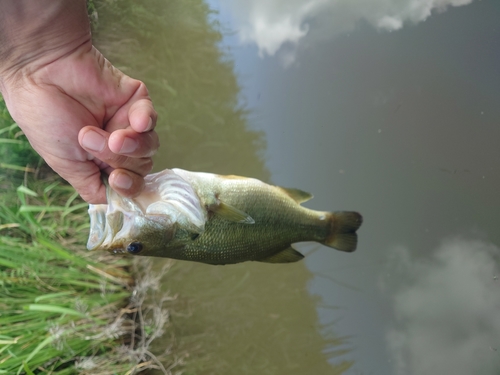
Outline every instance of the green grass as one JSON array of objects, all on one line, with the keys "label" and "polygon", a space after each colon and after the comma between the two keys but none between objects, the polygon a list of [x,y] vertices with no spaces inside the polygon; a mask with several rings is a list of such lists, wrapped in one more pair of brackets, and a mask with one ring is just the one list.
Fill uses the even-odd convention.
[{"label": "green grass", "polygon": [[[0,202],[0,374],[90,374],[94,375],[119,374],[136,374],[148,369],[159,369],[167,375],[179,362],[166,355],[159,359],[149,352],[149,346],[154,339],[162,334],[168,316],[164,297],[155,303],[145,301],[150,292],[158,289],[158,279],[148,262],[134,264],[128,259],[86,252],[85,244],[89,229],[87,207],[74,190],[50,170],[33,150],[20,130],[10,117],[0,96]],[[160,360],[170,367],[166,370]]]}]

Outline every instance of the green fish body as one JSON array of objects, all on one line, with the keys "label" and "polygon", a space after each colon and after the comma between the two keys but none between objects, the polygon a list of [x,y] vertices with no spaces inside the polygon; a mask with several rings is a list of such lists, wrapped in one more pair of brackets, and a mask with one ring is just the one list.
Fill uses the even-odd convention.
[{"label": "green fish body", "polygon": [[136,255],[163,257],[214,264],[230,264],[248,261],[256,261],[272,263],[288,263],[301,260],[304,256],[290,246],[295,242],[313,241],[347,252],[355,250],[357,243],[356,231],[362,223],[362,216],[355,212],[320,212],[303,207],[299,204],[313,197],[309,194],[297,189],[288,189],[267,184],[255,179],[236,176],[226,176],[173,169],[146,176],[146,189],[139,197],[132,199],[123,198],[108,188],[108,205],[91,205],[89,209],[91,220],[91,232],[88,249],[102,248],[115,253],[128,253]]}]

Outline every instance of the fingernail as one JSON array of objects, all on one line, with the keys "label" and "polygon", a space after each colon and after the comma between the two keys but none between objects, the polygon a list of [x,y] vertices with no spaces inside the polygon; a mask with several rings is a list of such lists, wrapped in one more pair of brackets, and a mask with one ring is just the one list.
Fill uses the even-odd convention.
[{"label": "fingernail", "polygon": [[131,187],[133,182],[131,177],[128,175],[124,173],[120,173],[114,177],[113,184],[117,187],[121,189],[127,190]]},{"label": "fingernail", "polygon": [[94,131],[87,131],[83,137],[82,140],[82,146],[92,151],[99,152],[103,151],[105,147],[106,141],[104,137],[100,134]]},{"label": "fingernail", "polygon": [[146,131],[147,131],[151,130],[153,125],[153,121],[152,118],[150,118],[147,126]]},{"label": "fingernail", "polygon": [[138,145],[137,141],[133,139],[129,138],[126,137],[123,142],[120,152],[122,154],[132,153],[133,152],[137,149]]}]

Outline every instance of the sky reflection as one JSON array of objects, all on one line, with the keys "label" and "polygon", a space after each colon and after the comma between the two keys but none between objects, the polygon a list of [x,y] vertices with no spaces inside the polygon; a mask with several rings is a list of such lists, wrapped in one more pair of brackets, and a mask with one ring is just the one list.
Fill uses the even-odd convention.
[{"label": "sky reflection", "polygon": [[[349,340],[349,352],[345,357],[355,363],[347,374],[477,374],[492,375],[500,372],[499,297],[498,260],[500,237],[498,226],[500,172],[499,129],[500,63],[499,35],[500,3],[496,0],[476,1],[465,7],[471,1],[276,1],[272,2],[221,0],[221,19],[241,37],[230,39],[245,101],[251,109],[250,126],[266,133],[266,161],[273,183],[314,192],[315,199],[305,204],[312,208],[359,210],[365,217],[358,251],[349,255],[309,248],[306,265],[316,276],[309,285],[310,293],[319,297],[318,313],[321,323]],[[252,23],[258,15],[270,25],[292,25],[294,32],[253,32]]]},{"label": "sky reflection", "polygon": [[390,296],[394,318],[386,338],[395,373],[399,375],[414,374],[450,374],[461,375],[498,373],[500,366],[500,317],[499,310],[500,306],[499,279],[497,281],[499,248],[487,242],[457,238],[452,238],[444,241],[429,259],[418,260],[407,247],[394,247],[379,286]]},{"label": "sky reflection", "polygon": [[220,0],[220,4],[231,11],[233,23],[238,32],[241,42],[254,44],[258,46],[260,56],[269,55],[275,55],[278,51],[283,63],[288,66],[295,61],[297,50],[302,47],[301,42],[306,35],[310,35],[315,39],[325,40],[337,35],[352,31],[361,22],[367,22],[379,30],[392,31],[400,29],[406,24],[414,24],[424,21],[434,13],[444,11],[449,7],[469,4],[473,0],[362,0],[356,1],[346,0]]}]

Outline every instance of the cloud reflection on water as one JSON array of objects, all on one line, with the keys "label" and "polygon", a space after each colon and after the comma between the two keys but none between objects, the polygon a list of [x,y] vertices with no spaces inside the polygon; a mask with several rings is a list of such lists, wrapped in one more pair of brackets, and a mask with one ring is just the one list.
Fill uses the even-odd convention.
[{"label": "cloud reflection on water", "polygon": [[500,252],[498,247],[481,241],[454,238],[444,241],[430,259],[415,259],[407,248],[401,247],[395,250],[387,269],[390,274],[381,280],[381,288],[391,296],[394,315],[393,324],[386,337],[395,372],[399,375],[442,374],[464,375],[500,373],[500,282],[497,277],[499,271],[498,260]]},{"label": "cloud reflection on water", "polygon": [[392,31],[400,29],[407,23],[418,23],[426,20],[433,12],[446,10],[449,6],[460,6],[468,4],[473,0],[362,0],[356,1],[346,0],[219,0],[226,8],[230,9],[234,20],[233,28],[237,29],[242,43],[254,43],[258,46],[260,55],[273,55],[280,50],[280,56],[285,64],[294,62],[296,50],[300,42],[306,35],[311,34],[317,39],[329,39],[333,36],[351,31],[360,21],[364,21],[381,30]]}]

